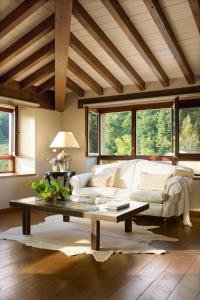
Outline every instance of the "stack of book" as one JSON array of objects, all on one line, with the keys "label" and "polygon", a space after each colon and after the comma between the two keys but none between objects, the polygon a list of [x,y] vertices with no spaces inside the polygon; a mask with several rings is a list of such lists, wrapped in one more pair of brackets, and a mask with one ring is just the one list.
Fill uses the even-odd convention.
[{"label": "stack of book", "polygon": [[113,201],[108,201],[106,204],[106,208],[109,209],[113,210],[117,210],[125,208],[130,207],[130,203],[128,201],[118,200],[111,200]]}]

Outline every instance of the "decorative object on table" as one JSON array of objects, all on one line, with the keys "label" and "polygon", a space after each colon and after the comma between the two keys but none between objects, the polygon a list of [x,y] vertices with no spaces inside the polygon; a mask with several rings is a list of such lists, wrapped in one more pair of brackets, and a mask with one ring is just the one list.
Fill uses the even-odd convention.
[{"label": "decorative object on table", "polygon": [[38,248],[54,250],[58,250],[69,256],[81,254],[91,254],[96,261],[103,262],[107,260],[115,253],[129,254],[133,253],[158,254],[158,255],[166,253],[166,250],[153,246],[151,241],[165,241],[163,247],[169,247],[166,242],[176,242],[177,239],[160,235],[149,231],[158,227],[156,226],[146,226],[136,225],[133,221],[133,232],[128,234],[123,231],[123,222],[116,223],[106,222],[102,222],[101,234],[102,246],[100,250],[101,251],[91,250],[90,241],[90,234],[88,228],[91,222],[87,219],[77,218],[71,217],[71,222],[65,223],[63,220],[62,215],[54,215],[46,218],[44,222],[37,224],[32,227],[32,235],[23,235],[22,232],[21,227],[12,228],[7,231],[0,233],[0,239],[14,240],[26,245]]},{"label": "decorative object on table", "polygon": [[65,198],[70,192],[69,188],[63,186],[59,181],[54,179],[49,183],[46,182],[45,179],[40,179],[39,182],[34,182],[36,181],[31,182],[31,186],[33,190],[37,193],[39,197],[46,199],[48,201],[65,200]]},{"label": "decorative object on table", "polygon": [[57,157],[54,158],[49,161],[49,162],[52,168],[52,171],[57,172],[55,171],[59,171],[59,167],[60,161]]},{"label": "decorative object on table", "polygon": [[68,171],[70,168],[71,161],[72,159],[68,151],[67,152],[67,148],[80,148],[80,147],[74,136],[72,132],[59,131],[56,135],[51,144],[50,143],[50,148],[55,149],[64,149],[57,155],[57,159],[60,161],[59,164],[60,171]]}]

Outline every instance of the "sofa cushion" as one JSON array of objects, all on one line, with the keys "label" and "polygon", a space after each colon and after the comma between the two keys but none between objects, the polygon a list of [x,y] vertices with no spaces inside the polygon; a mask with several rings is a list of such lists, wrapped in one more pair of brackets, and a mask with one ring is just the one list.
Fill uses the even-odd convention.
[{"label": "sofa cushion", "polygon": [[131,186],[133,177],[134,167],[132,164],[128,165],[128,164],[125,165],[120,167],[116,169],[116,171],[114,181],[114,186],[118,188],[125,189],[129,188]]},{"label": "sofa cushion", "polygon": [[167,185],[167,183],[169,179],[172,175],[161,175],[163,174],[157,175],[151,174],[143,172],[141,172],[140,175],[140,180],[139,187],[141,190],[156,191],[164,191]]},{"label": "sofa cushion", "polygon": [[105,187],[109,185],[109,181],[111,180],[112,176],[93,176],[90,180],[88,186],[91,187]]},{"label": "sofa cushion", "polygon": [[[78,190],[78,192],[77,196],[98,196],[100,195],[104,197],[114,197],[117,189],[113,187],[86,187]],[[72,194],[75,195],[75,193]]]},{"label": "sofa cushion", "polygon": [[133,193],[130,195],[129,196],[130,199],[137,201],[151,203],[157,203],[161,204],[167,201],[167,196],[164,192],[160,191],[138,191],[134,193]]},{"label": "sofa cushion", "polygon": [[194,174],[193,170],[185,167],[186,168],[177,167],[174,169],[173,176],[179,176],[184,177],[193,178]]}]

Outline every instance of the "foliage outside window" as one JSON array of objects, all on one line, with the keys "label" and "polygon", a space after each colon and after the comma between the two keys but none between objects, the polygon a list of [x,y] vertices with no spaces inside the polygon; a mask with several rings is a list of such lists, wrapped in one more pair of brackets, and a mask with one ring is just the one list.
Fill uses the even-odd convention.
[{"label": "foliage outside window", "polygon": [[172,155],[172,126],[171,109],[165,108],[167,109],[161,109],[139,110],[136,113],[136,155],[165,155],[167,156]]},{"label": "foliage outside window", "polygon": [[11,154],[11,137],[12,127],[11,129],[12,123],[12,112],[2,111],[0,107],[0,172],[11,172],[13,169],[13,158]]},{"label": "foliage outside window", "polygon": [[97,113],[90,111],[88,114],[88,152],[91,156],[92,155],[98,154],[99,150],[99,130],[99,116]]},{"label": "foliage outside window", "polygon": [[200,153],[200,108],[183,108],[179,110],[179,149],[180,153],[189,153],[196,154]]},{"label": "foliage outside window", "polygon": [[132,115],[130,111],[126,112],[117,112],[105,113],[101,114],[101,155],[123,155],[127,156],[131,155],[131,134],[132,128],[131,115]]}]

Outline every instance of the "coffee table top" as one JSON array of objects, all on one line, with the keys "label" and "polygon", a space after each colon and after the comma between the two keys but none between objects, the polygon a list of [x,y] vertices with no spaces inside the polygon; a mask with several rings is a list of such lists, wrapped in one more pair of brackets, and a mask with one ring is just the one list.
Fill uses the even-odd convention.
[{"label": "coffee table top", "polygon": [[10,206],[18,207],[23,209],[42,210],[55,213],[59,213],[65,215],[86,218],[93,218],[97,220],[102,220],[114,222],[119,222],[125,220],[125,219],[145,210],[149,208],[149,204],[142,202],[130,201],[130,207],[125,208],[117,210],[111,210],[106,208],[106,201],[114,200],[110,198],[102,198],[86,197],[82,197],[70,196],[64,201],[49,202],[43,199],[36,197],[32,197],[15,200],[10,200]]}]

